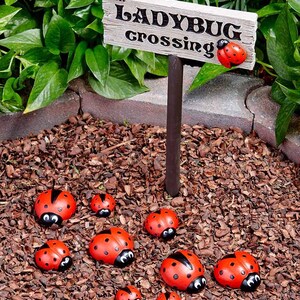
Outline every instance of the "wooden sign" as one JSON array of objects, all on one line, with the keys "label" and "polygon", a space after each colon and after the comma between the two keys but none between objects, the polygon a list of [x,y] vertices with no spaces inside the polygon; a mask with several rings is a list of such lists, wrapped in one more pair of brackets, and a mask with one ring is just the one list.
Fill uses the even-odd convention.
[{"label": "wooden sign", "polygon": [[104,43],[121,46],[129,48],[153,52],[161,54],[170,55],[211,63],[220,64],[217,58],[217,42],[221,39],[225,39],[241,46],[247,53],[247,60],[238,67],[248,69],[253,69],[255,62],[255,53],[254,49],[256,37],[257,23],[257,14],[202,5],[171,0],[103,0],[104,18],[103,17],[104,31]]}]

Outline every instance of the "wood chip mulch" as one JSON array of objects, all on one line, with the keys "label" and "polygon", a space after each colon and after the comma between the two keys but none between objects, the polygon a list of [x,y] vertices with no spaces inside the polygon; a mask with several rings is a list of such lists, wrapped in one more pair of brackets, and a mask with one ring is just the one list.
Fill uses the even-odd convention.
[{"label": "wood chip mulch", "polygon": [[[289,161],[277,150],[270,147],[254,135],[246,136],[238,129],[227,130],[216,128],[208,129],[201,126],[183,126],[181,150],[181,189],[178,197],[172,198],[164,191],[165,157],[165,144],[166,132],[163,128],[139,124],[130,124],[119,125],[93,118],[87,114],[72,117],[64,124],[42,132],[38,135],[0,143],[0,234],[1,238],[0,253],[0,299],[113,299],[117,289],[129,284],[136,285],[141,291],[144,299],[154,299],[162,291],[171,291],[160,279],[159,268],[162,260],[176,249],[190,249],[200,257],[206,269],[207,286],[200,294],[192,295],[181,293],[182,299],[300,299],[300,167]],[[262,283],[255,293],[246,294],[238,290],[224,289],[212,280],[211,273],[217,260],[236,250],[246,250],[258,259],[261,269]],[[93,235],[112,226],[121,226],[135,238],[135,262],[123,270],[97,263],[88,254],[88,245]],[[54,178],[56,188],[69,190],[78,202],[77,212],[72,219],[65,221],[61,227],[44,228],[37,224],[32,212],[33,204],[38,194],[51,187]],[[34,251],[47,240],[55,238],[64,241],[70,249],[75,264],[64,273],[39,271],[34,262]],[[181,221],[177,236],[167,243],[147,235],[143,228],[143,223],[147,215],[161,207],[172,207],[177,213]],[[101,219],[94,216],[88,206],[92,196],[105,190],[116,198],[117,206],[112,216],[106,219]]]}]

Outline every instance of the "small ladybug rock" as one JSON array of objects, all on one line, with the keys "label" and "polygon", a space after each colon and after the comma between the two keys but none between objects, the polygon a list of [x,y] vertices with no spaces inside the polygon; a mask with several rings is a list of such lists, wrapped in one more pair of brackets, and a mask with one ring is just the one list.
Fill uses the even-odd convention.
[{"label": "small ladybug rock", "polygon": [[91,202],[90,205],[91,209],[95,212],[98,217],[108,217],[114,209],[116,204],[115,200],[111,195],[107,194],[98,194],[93,197]]},{"label": "small ladybug rock", "polygon": [[170,209],[163,208],[155,212],[150,213],[146,219],[144,225],[147,232],[154,236],[163,238],[164,240],[168,240],[172,239],[175,235],[176,234],[176,230],[179,224],[179,221],[177,215],[174,211]]},{"label": "small ladybug rock", "polygon": [[118,290],[118,291],[115,297],[115,300],[141,300],[142,298],[141,294],[137,288],[133,286],[128,286]]},{"label": "small ladybug rock", "polygon": [[134,246],[133,240],[129,234],[123,229],[119,227],[113,227],[108,230],[104,230],[94,237],[90,243],[89,247],[89,251],[92,257],[98,261],[118,267],[122,268],[127,266],[133,262],[134,258],[133,250]]},{"label": "small ladybug rock", "polygon": [[38,197],[35,202],[34,207],[35,214],[39,222],[40,223],[45,226],[50,226],[54,224],[61,225],[62,221],[70,218],[75,213],[76,209],[76,203],[72,195],[68,192],[55,189],[49,189],[49,190],[42,192]]},{"label": "small ladybug rock", "polygon": [[237,251],[233,253],[235,254],[227,255],[223,259],[219,260],[214,268],[214,277],[218,283],[223,286],[236,289],[240,289],[243,291],[251,292],[255,291],[260,284],[261,280],[259,274],[260,269],[258,264],[254,257],[248,253],[243,251]]},{"label": "small ladybug rock", "polygon": [[167,293],[162,293],[158,296],[157,300],[181,300],[181,298],[177,293],[173,292],[165,292]]},{"label": "small ladybug rock", "polygon": [[70,252],[67,246],[62,242],[58,240],[49,240],[41,247],[36,251],[35,256],[35,261],[38,267],[42,269],[47,271],[51,270],[64,271],[68,269],[72,264],[72,259],[70,256]]},{"label": "small ladybug rock", "polygon": [[179,250],[166,258],[162,263],[160,269],[160,273],[164,281],[170,286],[179,290],[184,291],[188,293],[198,293],[204,288],[206,284],[206,280],[204,277],[204,268],[199,259],[194,253],[188,250]]},{"label": "small ladybug rock", "polygon": [[217,42],[217,49],[218,47],[217,55],[218,59],[221,64],[227,68],[238,65],[242,63],[246,60],[247,55],[245,51],[242,47],[237,44],[233,42],[229,42],[229,41],[225,39],[222,39]]}]

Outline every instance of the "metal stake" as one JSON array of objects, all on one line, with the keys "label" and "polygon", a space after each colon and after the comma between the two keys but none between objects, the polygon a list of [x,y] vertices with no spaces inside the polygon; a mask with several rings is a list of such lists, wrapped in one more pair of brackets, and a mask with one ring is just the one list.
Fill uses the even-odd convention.
[{"label": "metal stake", "polygon": [[180,153],[181,131],[182,108],[183,74],[183,64],[182,59],[176,56],[170,55],[169,57],[168,90],[167,113],[167,129],[166,152],[166,189],[169,194],[173,197],[178,195],[180,187]]}]

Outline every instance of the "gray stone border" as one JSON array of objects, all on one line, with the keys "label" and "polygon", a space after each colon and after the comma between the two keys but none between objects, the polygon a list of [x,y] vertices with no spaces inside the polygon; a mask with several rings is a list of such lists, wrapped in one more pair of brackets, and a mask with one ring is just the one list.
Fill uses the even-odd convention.
[{"label": "gray stone border", "polygon": [[[219,127],[223,128],[236,127],[240,128],[247,134],[253,130],[265,141],[275,147],[274,125],[279,106],[270,99],[270,87],[264,86],[262,80],[252,77],[239,75],[231,73],[224,74],[211,81],[201,88],[190,93],[186,91],[200,68],[184,67],[183,123],[192,125],[199,124],[209,127]],[[98,95],[88,88],[82,79],[75,80],[70,86],[69,90],[60,98],[52,104],[40,110],[27,114],[18,113],[0,116],[1,124],[0,140],[14,139],[32,134],[37,134],[42,130],[51,128],[66,121],[70,116],[75,115],[79,112],[91,113],[94,117],[113,121],[119,123],[127,122],[132,123],[144,123],[162,126],[166,126],[167,88],[167,78],[146,80],[146,85],[150,88],[150,92],[139,95],[132,98],[120,101],[108,99]],[[289,159],[300,164],[300,117],[294,117],[291,131],[280,148]]]}]

